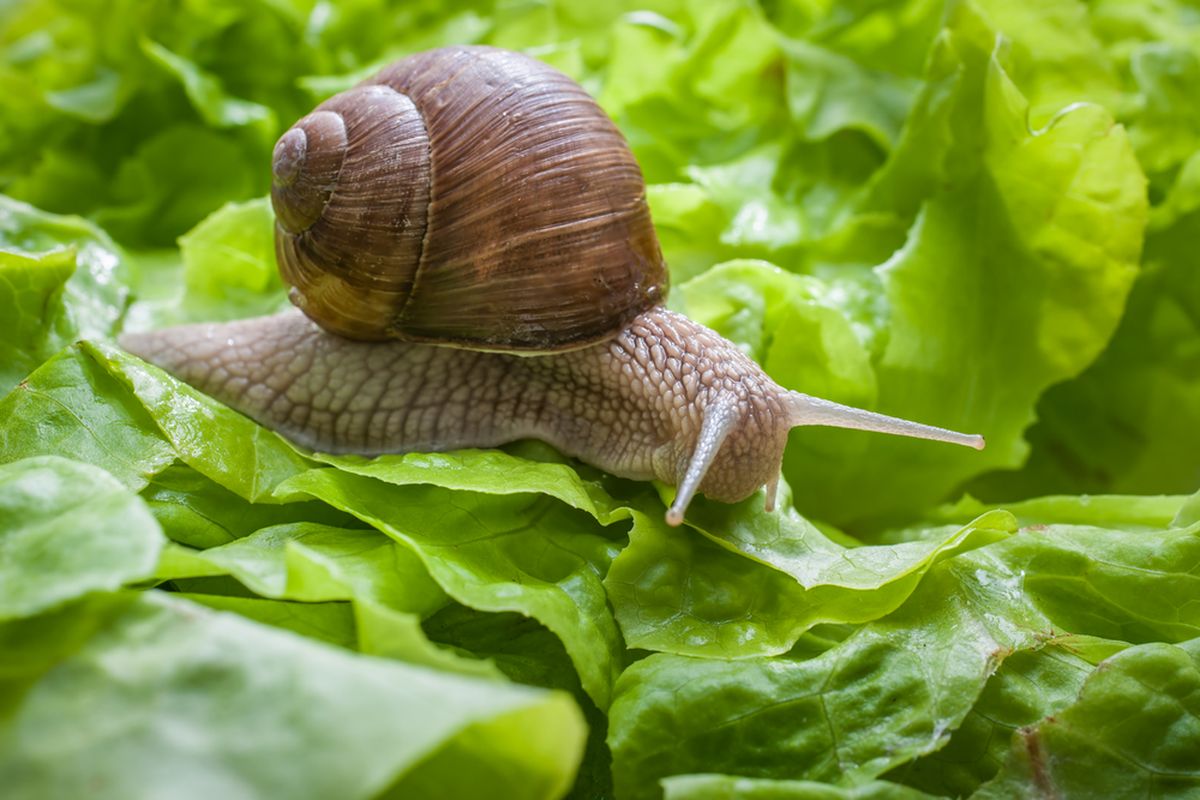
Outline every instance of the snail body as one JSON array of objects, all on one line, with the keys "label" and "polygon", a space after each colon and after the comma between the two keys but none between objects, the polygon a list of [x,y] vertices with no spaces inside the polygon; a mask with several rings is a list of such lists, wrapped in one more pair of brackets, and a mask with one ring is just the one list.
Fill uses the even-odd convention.
[{"label": "snail body", "polygon": [[679,487],[666,519],[677,526],[697,490],[718,501],[737,502],[766,486],[766,507],[771,510],[789,429],[814,424],[866,429],[982,447],[982,438],[855,409],[781,388],[730,341],[663,306],[668,278],[648,212],[640,170],[616,128],[581,88],[563,75],[524,56],[490,48],[462,47],[419,53],[321,105],[280,138],[273,163],[277,258],[299,311],[231,323],[193,325],[123,336],[121,345],[300,444],[322,451],[373,454],[492,446],[533,437],[618,476],[662,481]]}]

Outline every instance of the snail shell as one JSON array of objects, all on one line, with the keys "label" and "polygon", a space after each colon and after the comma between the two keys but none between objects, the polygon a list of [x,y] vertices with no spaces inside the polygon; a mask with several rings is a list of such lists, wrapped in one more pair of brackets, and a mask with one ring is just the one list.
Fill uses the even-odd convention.
[{"label": "snail shell", "polygon": [[668,275],[649,215],[641,172],[621,133],[584,90],[565,75],[524,55],[494,48],[465,46],[428,51],[396,62],[372,78],[324,102],[282,136],[274,150],[272,200],[277,215],[276,246],[279,265],[297,306],[326,330],[354,339],[438,342],[479,349],[549,351],[571,349],[615,336],[631,319],[665,299]]}]

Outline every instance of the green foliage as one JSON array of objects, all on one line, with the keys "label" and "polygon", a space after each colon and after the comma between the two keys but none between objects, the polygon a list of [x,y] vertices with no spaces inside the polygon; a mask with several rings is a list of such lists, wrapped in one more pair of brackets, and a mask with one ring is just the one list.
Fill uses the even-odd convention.
[{"label": "green foliage", "polygon": [[[901,0],[660,0],[647,4],[324,1],[32,0],[0,7],[0,277],[0,772],[7,797],[89,796],[734,798],[1181,797],[1197,793],[1200,638],[1200,187],[1200,16],[1186,0]],[[697,499],[683,528],[665,526],[660,488],[620,481],[528,441],[497,450],[362,457],[309,454],[118,348],[120,331],[271,313],[288,305],[274,262],[268,164],[275,137],[314,104],[402,54],[451,42],[478,42],[525,50],[581,80],[622,128],[640,161],[674,286],[668,303],[736,341],[782,384],[830,399],[987,435],[982,454],[852,431],[797,430],[787,451],[778,513],[763,512],[761,495],[732,506]]]},{"label": "green foliage", "polygon": [[[0,763],[9,796],[27,798],[89,794],[115,797],[181,791],[192,797],[234,786],[255,797],[284,792],[290,797],[369,796],[427,796],[424,787],[437,787],[451,797],[495,791],[506,797],[554,797],[569,785],[585,734],[579,712],[566,695],[491,681],[481,681],[351,654],[325,644],[155,592],[129,600],[106,620],[102,629],[30,687],[4,725]],[[90,711],[80,717],[81,701]]]},{"label": "green foliage", "polygon": [[0,621],[22,618],[46,611],[95,591],[111,590],[150,576],[163,540],[159,528],[142,501],[101,469],[59,457],[49,456],[22,460],[0,466],[0,574],[5,590],[0,603]]}]

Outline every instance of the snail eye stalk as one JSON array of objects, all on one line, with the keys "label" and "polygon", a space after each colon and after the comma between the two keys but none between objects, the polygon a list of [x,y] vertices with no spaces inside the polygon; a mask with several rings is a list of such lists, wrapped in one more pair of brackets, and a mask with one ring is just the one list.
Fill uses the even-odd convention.
[{"label": "snail eye stalk", "polygon": [[950,443],[982,450],[985,446],[984,437],[974,434],[966,434],[943,428],[927,425],[851,407],[793,391],[788,394],[791,427],[814,425],[863,430]]},{"label": "snail eye stalk", "polygon": [[681,524],[687,509],[725,440],[735,425],[738,415],[736,402],[722,397],[705,407],[701,430],[697,442],[673,503],[666,513],[666,522],[674,528]]}]

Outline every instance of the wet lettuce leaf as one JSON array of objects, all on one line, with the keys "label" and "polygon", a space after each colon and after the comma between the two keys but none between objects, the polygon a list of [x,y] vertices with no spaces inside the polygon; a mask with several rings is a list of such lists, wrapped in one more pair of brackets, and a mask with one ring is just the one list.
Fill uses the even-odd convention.
[{"label": "wet lettuce leaf", "polygon": [[608,608],[602,578],[620,545],[601,533],[593,520],[544,495],[491,495],[450,491],[434,486],[395,487],[374,479],[321,468],[299,475],[279,487],[283,496],[311,497],[341,508],[386,533],[417,556],[441,588],[458,602],[478,609],[497,612],[516,611],[532,616],[560,637],[574,661],[585,689],[600,708],[608,707],[612,684],[624,665],[624,649],[620,634]]},{"label": "wet lettuce leaf", "polygon": [[764,514],[753,499],[737,506],[717,508],[717,504],[705,504],[697,530],[682,531],[667,527],[659,515],[636,514],[629,544],[615,560],[605,582],[627,642],[632,646],[676,654],[731,658],[779,654],[791,649],[801,634],[818,624],[864,622],[880,618],[900,606],[934,564],[953,555],[1006,537],[1016,526],[1006,512],[994,512],[936,539],[890,546],[848,548],[831,541],[792,511]]},{"label": "wet lettuce leaf", "polygon": [[[727,661],[658,653],[634,664],[621,675],[609,719],[617,790],[629,797],[654,796],[653,784],[661,777],[713,769],[760,777],[855,783],[875,778],[908,761],[943,748],[979,700],[990,675],[1014,652],[1039,650],[1066,632],[1156,638],[1160,633],[1178,642],[1190,640],[1198,620],[1192,601],[1200,564],[1189,552],[1200,544],[1200,528],[1166,529],[1157,535],[1071,526],[1051,526],[1022,532],[935,565],[907,601],[889,616],[855,629],[848,637],[821,653]],[[1122,583],[1114,598],[1103,593]]]},{"label": "wet lettuce leaf", "polygon": [[995,777],[1006,760],[1010,741],[1017,730],[1055,714],[1074,702],[1084,682],[1102,660],[1126,647],[1123,643],[1072,636],[1060,636],[1040,649],[1017,652],[1008,657],[987,683],[976,704],[943,748],[889,773],[888,777],[937,795],[970,796],[986,782]]},{"label": "wet lettuce leaf", "polygon": [[1001,773],[976,794],[979,799],[1027,797],[1038,792],[1080,797],[1098,793],[1113,797],[1143,796],[1149,791],[1164,797],[1184,797],[1196,793],[1200,780],[1195,754],[1200,744],[1200,648],[1194,640],[1175,646],[1155,642],[1128,649],[1105,661],[1088,677],[1074,702],[1054,716],[1020,730],[1013,738],[1012,749]]}]

